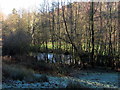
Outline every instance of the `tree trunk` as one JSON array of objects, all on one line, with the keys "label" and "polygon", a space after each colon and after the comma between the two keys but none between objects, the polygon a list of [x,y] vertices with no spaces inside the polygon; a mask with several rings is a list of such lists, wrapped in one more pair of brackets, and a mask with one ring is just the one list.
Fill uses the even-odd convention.
[{"label": "tree trunk", "polygon": [[95,64],[94,57],[94,2],[91,2],[91,14],[90,15],[91,19],[90,17],[91,25],[91,35],[92,43],[92,47],[91,60],[91,64],[94,69],[94,62]]}]

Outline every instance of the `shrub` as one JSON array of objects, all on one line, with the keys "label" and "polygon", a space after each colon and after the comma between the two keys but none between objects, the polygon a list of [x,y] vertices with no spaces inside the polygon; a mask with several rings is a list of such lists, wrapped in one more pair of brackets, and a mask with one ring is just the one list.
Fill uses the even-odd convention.
[{"label": "shrub", "polygon": [[20,54],[27,53],[29,50],[30,49],[29,46],[31,42],[31,35],[30,35],[26,32],[22,30],[18,30],[18,31],[12,33],[7,36],[4,37],[3,44],[3,55],[11,55]]}]

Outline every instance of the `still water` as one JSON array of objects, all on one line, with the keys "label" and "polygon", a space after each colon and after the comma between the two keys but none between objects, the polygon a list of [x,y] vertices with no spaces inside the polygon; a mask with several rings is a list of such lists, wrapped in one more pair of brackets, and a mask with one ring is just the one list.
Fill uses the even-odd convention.
[{"label": "still water", "polygon": [[38,53],[36,56],[38,61],[45,60],[47,60],[52,63],[61,62],[62,63],[63,62],[67,64],[70,64],[70,62],[74,62],[73,56],[71,55],[60,54],[46,53]]}]

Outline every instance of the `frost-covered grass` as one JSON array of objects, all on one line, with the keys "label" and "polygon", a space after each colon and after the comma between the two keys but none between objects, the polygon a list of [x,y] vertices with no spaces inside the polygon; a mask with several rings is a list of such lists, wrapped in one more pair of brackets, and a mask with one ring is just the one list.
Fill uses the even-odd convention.
[{"label": "frost-covered grass", "polygon": [[48,82],[49,81],[46,75],[38,76],[40,77],[35,76],[35,74],[33,73],[35,73],[32,69],[28,69],[24,67],[21,66],[11,65],[4,64],[3,67],[3,71],[2,69],[3,73],[2,72],[3,76],[3,81],[10,80],[20,80],[20,81],[24,80],[28,82]]},{"label": "frost-covered grass", "polygon": [[[49,81],[47,82],[39,82],[29,83],[25,81],[23,81],[15,80],[17,81],[11,80],[10,83],[3,83],[3,88],[119,88],[117,87],[119,86],[115,85],[108,83],[106,83],[110,81],[109,80],[108,78],[107,82],[103,83],[98,81],[94,81],[86,79],[86,80],[81,78],[80,80],[80,78],[72,77],[67,77],[69,76],[63,77],[47,76]],[[43,75],[39,74],[35,74],[36,77],[40,77]],[[110,75],[111,75],[111,73],[107,73]],[[89,77],[93,77],[91,76],[89,75]],[[113,80],[115,79],[114,77]],[[114,83],[116,83],[115,81]]]},{"label": "frost-covered grass", "polygon": [[78,72],[74,72],[73,76],[72,74],[73,78],[79,79],[77,80],[82,80],[82,82],[84,82],[88,83],[88,84],[93,86],[94,87],[110,88],[118,88],[119,79],[118,81],[119,75],[120,73],[118,72],[110,72],[112,71],[107,72],[103,71],[105,70],[101,71],[94,71],[90,70],[86,71],[88,70],[83,70],[82,72],[82,70]]},{"label": "frost-covered grass", "polygon": [[[115,77],[116,75],[116,73],[108,73],[108,78],[108,79],[104,79],[104,78],[102,79],[99,78],[101,74],[102,75],[106,74],[105,73],[99,74],[99,73],[95,75],[92,74],[94,73],[91,73],[87,74],[86,72],[82,72],[83,77],[79,78],[81,77],[68,77],[70,76],[63,77],[47,76],[49,81],[47,82],[39,82],[29,83],[25,81],[23,81],[15,80],[17,81],[11,80],[10,83],[3,83],[3,88],[118,88],[117,84],[116,84],[117,82]],[[37,77],[41,77],[43,75],[39,74],[33,74]],[[91,76],[92,77],[96,78],[97,76],[97,79],[96,80],[97,81],[91,80]],[[111,78],[109,78],[110,75],[114,76],[113,77],[111,81]],[[104,84],[103,81],[102,83],[103,79],[105,80]],[[80,73],[79,75],[81,76]],[[107,78],[106,75],[105,77]],[[98,79],[99,79],[99,81],[97,80]],[[112,83],[107,83],[110,82]],[[89,76],[89,80],[88,78]]]}]

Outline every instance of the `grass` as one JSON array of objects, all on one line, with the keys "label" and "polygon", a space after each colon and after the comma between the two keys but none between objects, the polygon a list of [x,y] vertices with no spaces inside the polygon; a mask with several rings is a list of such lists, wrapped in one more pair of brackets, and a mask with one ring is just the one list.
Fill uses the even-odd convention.
[{"label": "grass", "polygon": [[[48,48],[51,49],[52,49],[52,43],[50,41],[48,44]],[[61,49],[65,49],[63,48],[66,47],[64,42],[62,42],[61,47]],[[66,44],[68,49],[71,47],[71,44]],[[56,49],[58,45],[57,46],[57,42],[56,43],[55,41],[54,46]]]},{"label": "grass", "polygon": [[10,65],[4,64],[2,70],[3,68],[3,76],[7,78],[9,78],[15,80],[23,80],[29,78],[27,77],[32,78],[33,77],[34,71],[30,70],[31,69],[26,69],[22,67],[13,65]]},{"label": "grass", "polygon": [[47,76],[46,75],[42,75],[40,78],[40,81],[43,82],[49,82],[49,80]]},{"label": "grass", "polygon": [[70,81],[67,86],[66,88],[86,88],[78,82],[76,81]]},{"label": "grass", "polygon": [[48,82],[49,81],[47,77],[44,75],[43,75],[40,77],[36,77],[35,74],[34,70],[25,68],[25,67],[20,66],[16,65],[10,65],[4,64],[2,70],[3,68],[3,74],[2,72],[3,76],[3,81],[8,79],[9,81],[9,79],[14,80],[22,80],[20,81],[24,80],[28,82]]},{"label": "grass", "polygon": [[[39,45],[30,45],[31,49],[31,51],[36,51],[34,52],[40,51],[45,49],[47,47],[43,44]],[[65,50],[65,47],[67,51],[68,50],[69,51],[71,47],[71,44],[67,44],[63,42],[61,42],[61,50]],[[47,46],[49,50],[52,50],[52,42],[48,42]],[[59,47],[57,43],[59,42],[54,42],[54,49],[58,49],[58,47]]]}]

